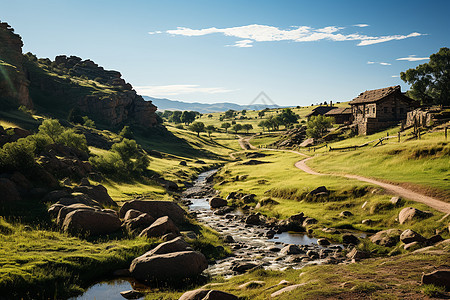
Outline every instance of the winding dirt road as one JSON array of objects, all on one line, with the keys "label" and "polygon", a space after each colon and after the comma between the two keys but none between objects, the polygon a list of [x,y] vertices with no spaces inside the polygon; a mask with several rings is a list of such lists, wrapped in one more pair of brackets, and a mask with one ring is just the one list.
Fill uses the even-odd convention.
[{"label": "winding dirt road", "polygon": [[249,141],[252,137],[240,137],[239,143],[244,150],[252,149],[256,149],[268,151],[281,151],[294,153],[306,157],[308,157],[295,163],[295,167],[309,174],[320,176],[328,175],[329,176],[338,176],[370,183],[381,187],[391,194],[425,204],[436,210],[446,213],[447,217],[450,213],[450,204],[442,201],[419,193],[396,185],[387,183],[377,180],[357,175],[347,174],[329,174],[316,172],[305,163],[312,158],[300,152],[292,150],[287,150],[264,148],[255,148]]}]

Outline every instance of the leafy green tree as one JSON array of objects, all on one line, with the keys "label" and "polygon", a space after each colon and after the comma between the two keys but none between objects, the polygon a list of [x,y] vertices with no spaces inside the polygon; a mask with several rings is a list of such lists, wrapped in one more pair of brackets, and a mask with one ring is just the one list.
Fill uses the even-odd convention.
[{"label": "leafy green tree", "polygon": [[209,125],[207,126],[206,127],[206,133],[207,131],[209,138],[211,134],[211,133],[215,131],[216,129],[217,128],[213,125]]},{"label": "leafy green tree", "polygon": [[119,135],[123,137],[123,138],[132,139],[134,138],[134,134],[131,129],[130,126],[124,126],[122,130],[120,131]]},{"label": "leafy green tree", "polygon": [[244,109],[244,110],[241,111],[241,115],[244,116],[245,116],[247,112],[248,111]]},{"label": "leafy green tree", "polygon": [[306,132],[308,136],[314,138],[318,138],[322,137],[327,130],[327,129],[332,127],[333,119],[332,117],[325,117],[321,115],[317,115],[319,116],[312,116],[308,122],[307,123],[307,128]]},{"label": "leafy green tree", "polygon": [[261,127],[264,132],[264,128],[267,128],[267,122],[263,120],[258,123],[258,127]]},{"label": "leafy green tree", "polygon": [[205,130],[205,126],[203,122],[194,122],[189,126],[189,130],[196,132],[199,137],[200,132],[204,132]]},{"label": "leafy green tree", "polygon": [[414,69],[409,69],[405,72],[401,72],[400,76],[402,80],[411,85],[411,89],[407,93],[408,96],[416,100],[420,100],[422,104],[435,104],[450,105],[450,49],[445,47],[440,49],[437,53],[431,55],[428,63],[421,64]]},{"label": "leafy green tree", "polygon": [[253,129],[253,126],[250,124],[243,124],[242,127],[242,129],[246,130],[247,134],[249,131],[249,130]]},{"label": "leafy green tree", "polygon": [[243,129],[241,124],[236,124],[232,126],[231,131],[232,129],[235,133],[236,135],[237,133],[237,132]]},{"label": "leafy green tree", "polygon": [[82,117],[83,120],[83,124],[84,126],[92,128],[96,128],[95,123],[93,120],[89,119],[89,117],[85,116]]},{"label": "leafy green tree", "polygon": [[293,124],[298,122],[298,120],[299,116],[293,112],[290,108],[285,108],[279,116],[276,116],[279,118],[279,122],[280,124],[285,126],[286,128]]},{"label": "leafy green tree", "polygon": [[224,128],[226,130],[226,134],[228,129],[229,128],[231,127],[231,124],[227,122],[221,124],[221,128]]},{"label": "leafy green tree", "polygon": [[192,111],[184,111],[181,113],[180,120],[180,121],[188,125],[194,121],[195,121],[196,116],[196,112]]},{"label": "leafy green tree", "polygon": [[224,114],[224,118],[229,119],[230,119],[236,116],[236,111],[232,110],[227,110]]},{"label": "leafy green tree", "polygon": [[86,152],[88,152],[87,142],[85,136],[82,134],[78,134],[72,129],[66,129],[60,124],[58,120],[52,119],[47,119],[39,126],[38,130],[38,134],[45,135],[50,139],[52,143],[58,144],[62,144],[66,146]]},{"label": "leafy green tree", "polygon": [[258,112],[258,116],[261,118],[265,115],[265,111],[263,110],[262,110]]},{"label": "leafy green tree", "polygon": [[52,119],[47,119],[43,121],[43,123],[38,127],[39,133],[47,135],[52,141],[54,143],[56,143],[59,137],[62,133],[64,131],[64,127],[60,124],[58,120]]},{"label": "leafy green tree", "polygon": [[170,122],[176,123],[180,123],[182,122],[181,119],[182,111],[173,111],[168,120]]}]

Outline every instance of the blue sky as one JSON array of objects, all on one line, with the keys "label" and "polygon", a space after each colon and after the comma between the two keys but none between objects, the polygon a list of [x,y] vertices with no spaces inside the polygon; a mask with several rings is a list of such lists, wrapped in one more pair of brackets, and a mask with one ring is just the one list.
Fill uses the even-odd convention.
[{"label": "blue sky", "polygon": [[225,101],[248,105],[261,91],[265,91],[273,101],[280,105],[306,105],[326,101],[349,101],[362,91],[400,84],[405,91],[408,87],[398,76],[400,72],[426,62],[425,58],[450,44],[450,17],[450,0],[413,1],[352,1],[128,1],[80,0],[76,1],[0,0],[0,20],[8,22],[24,40],[24,52],[30,51],[41,57],[53,58],[59,54],[73,55],[92,60],[106,68],[120,71],[125,79],[133,85],[140,94],[183,101],[212,103]]}]

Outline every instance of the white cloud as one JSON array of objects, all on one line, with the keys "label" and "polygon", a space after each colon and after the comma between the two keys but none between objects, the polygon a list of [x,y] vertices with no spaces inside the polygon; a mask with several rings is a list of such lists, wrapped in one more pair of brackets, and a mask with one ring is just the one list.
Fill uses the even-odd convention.
[{"label": "white cloud", "polygon": [[366,24],[356,24],[352,26],[359,27],[364,28],[362,27],[367,27],[370,25]]},{"label": "white cloud", "polygon": [[398,78],[400,76],[398,75],[393,75],[390,77],[394,78]]},{"label": "white cloud", "polygon": [[150,86],[138,86],[134,87],[138,94],[143,95],[158,97],[172,96],[175,95],[186,94],[199,93],[214,94],[232,92],[233,90],[226,89],[221,87],[202,87],[198,85],[181,84],[179,85],[172,85]]},{"label": "white cloud", "polygon": [[[287,41],[302,42],[309,42],[325,40],[338,41],[359,41],[358,46],[363,46],[386,42],[394,40],[400,40],[408,38],[421,36],[422,34],[416,32],[406,35],[371,36],[355,33],[345,34],[341,33],[345,27],[329,26],[317,29],[306,26],[292,26],[288,29],[281,29],[277,27],[264,25],[252,24],[252,25],[224,28],[219,28],[213,27],[201,29],[194,29],[183,27],[171,30],[165,32],[174,35],[178,35],[191,37],[196,36],[202,36],[219,33],[223,35],[242,39],[232,46],[241,47],[252,47],[251,42]],[[358,27],[364,27],[368,24],[357,24]]]},{"label": "white cloud", "polygon": [[392,64],[385,62],[380,62],[368,61],[367,64],[379,64],[384,66],[388,66]]},{"label": "white cloud", "polygon": [[228,45],[228,46],[244,48],[249,47],[253,47],[253,42],[254,41],[246,39],[248,40],[241,40],[234,43],[236,44],[232,45]]},{"label": "white cloud", "polygon": [[152,31],[154,32],[149,32],[150,35],[164,33],[161,31]]},{"label": "white cloud", "polygon": [[429,58],[427,57],[416,57],[416,55],[408,55],[410,56],[406,57],[396,59],[396,60],[403,61],[416,61],[429,60]]}]

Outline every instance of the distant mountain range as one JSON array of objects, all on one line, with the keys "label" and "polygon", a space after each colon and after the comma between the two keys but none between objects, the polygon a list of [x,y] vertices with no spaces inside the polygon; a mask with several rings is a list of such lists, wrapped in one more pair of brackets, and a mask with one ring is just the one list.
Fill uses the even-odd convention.
[{"label": "distant mountain range", "polygon": [[170,110],[182,110],[197,111],[203,113],[223,112],[231,109],[232,110],[240,111],[244,109],[251,110],[260,110],[266,108],[277,108],[281,106],[273,105],[255,104],[246,106],[233,103],[226,102],[210,104],[200,103],[196,102],[194,103],[190,103],[174,100],[155,98],[147,96],[143,96],[144,99],[148,101],[152,101],[153,104],[157,106],[159,111]]}]

